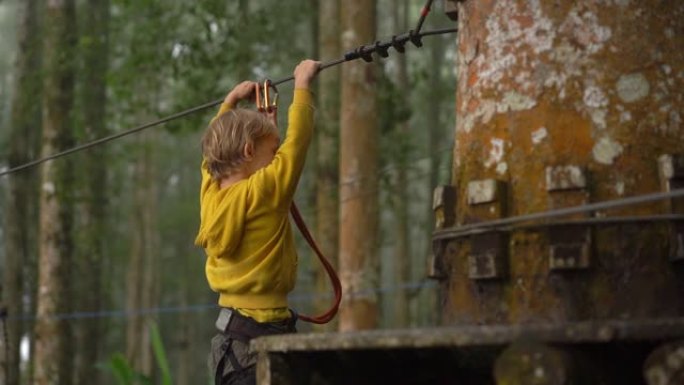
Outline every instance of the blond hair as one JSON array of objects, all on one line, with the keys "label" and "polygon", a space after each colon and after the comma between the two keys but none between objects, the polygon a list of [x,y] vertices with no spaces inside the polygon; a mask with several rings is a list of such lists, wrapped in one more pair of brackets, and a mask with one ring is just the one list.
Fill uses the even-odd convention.
[{"label": "blond hair", "polygon": [[263,114],[253,110],[237,108],[226,112],[213,120],[209,125],[203,136],[201,144],[207,170],[214,180],[218,181],[229,176],[244,163],[250,160],[244,154],[245,145],[255,146],[258,139],[272,133],[278,135],[277,129],[271,121]]}]

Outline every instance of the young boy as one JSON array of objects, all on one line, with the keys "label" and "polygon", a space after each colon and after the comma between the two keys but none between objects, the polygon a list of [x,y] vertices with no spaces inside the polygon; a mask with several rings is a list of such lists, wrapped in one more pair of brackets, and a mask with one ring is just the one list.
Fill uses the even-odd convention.
[{"label": "young boy", "polygon": [[209,362],[216,384],[256,384],[255,370],[256,356],[248,352],[250,339],[264,335],[294,332],[296,319],[288,308],[287,295],[294,287],[296,277],[297,257],[288,216],[293,197],[305,160],[305,155],[313,134],[313,102],[309,87],[321,63],[305,59],[294,70],[295,83],[294,98],[289,110],[287,135],[281,146],[276,126],[265,115],[253,110],[234,108],[239,101],[252,97],[258,84],[251,82],[240,83],[226,97],[216,118],[212,120],[202,140],[203,155],[200,206],[201,225],[195,243],[204,248],[207,256],[205,271],[210,288],[219,293],[220,314],[216,324],[219,334],[213,338]]}]

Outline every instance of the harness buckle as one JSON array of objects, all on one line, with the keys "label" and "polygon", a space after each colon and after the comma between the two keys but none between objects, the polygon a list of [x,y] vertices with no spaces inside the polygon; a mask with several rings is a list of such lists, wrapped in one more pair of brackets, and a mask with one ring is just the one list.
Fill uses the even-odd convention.
[{"label": "harness buckle", "polygon": [[233,317],[233,310],[226,308],[221,308],[220,312],[215,324],[216,328],[223,333],[227,332]]}]

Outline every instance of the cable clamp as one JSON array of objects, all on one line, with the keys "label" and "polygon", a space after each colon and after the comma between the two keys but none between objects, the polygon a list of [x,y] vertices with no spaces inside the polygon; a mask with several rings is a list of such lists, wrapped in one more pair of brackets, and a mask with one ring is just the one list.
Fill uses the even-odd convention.
[{"label": "cable clamp", "polygon": [[401,38],[399,39],[398,40],[396,35],[394,35],[391,40],[391,44],[394,49],[398,52],[403,54],[405,52],[405,48],[406,40]]},{"label": "cable clamp", "polygon": [[423,46],[422,40],[422,36],[418,33],[417,34],[414,30],[410,30],[409,33],[409,39],[415,46],[419,48]]},{"label": "cable clamp", "polygon": [[376,41],[375,44],[374,48],[378,55],[382,57],[383,58],[387,58],[389,55],[388,51],[389,47],[390,46],[384,44],[380,41]]},{"label": "cable clamp", "polygon": [[367,46],[363,45],[357,48],[359,57],[363,59],[364,61],[369,63],[373,61],[372,53],[373,51],[373,46]]}]

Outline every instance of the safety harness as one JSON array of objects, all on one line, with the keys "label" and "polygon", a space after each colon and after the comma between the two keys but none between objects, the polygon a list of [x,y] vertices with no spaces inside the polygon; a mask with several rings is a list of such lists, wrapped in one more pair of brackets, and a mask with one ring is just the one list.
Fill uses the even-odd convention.
[{"label": "safety harness", "polygon": [[236,373],[244,372],[250,365],[245,367],[239,361],[233,349],[233,345],[236,340],[248,345],[253,338],[264,336],[296,332],[295,326],[297,318],[295,313],[292,318],[278,322],[264,323],[260,323],[251,318],[242,315],[234,309],[225,308],[221,308],[216,324],[216,328],[227,337],[220,347],[220,357],[215,370],[215,385],[221,385],[223,381],[224,373],[226,365],[229,362]]}]

